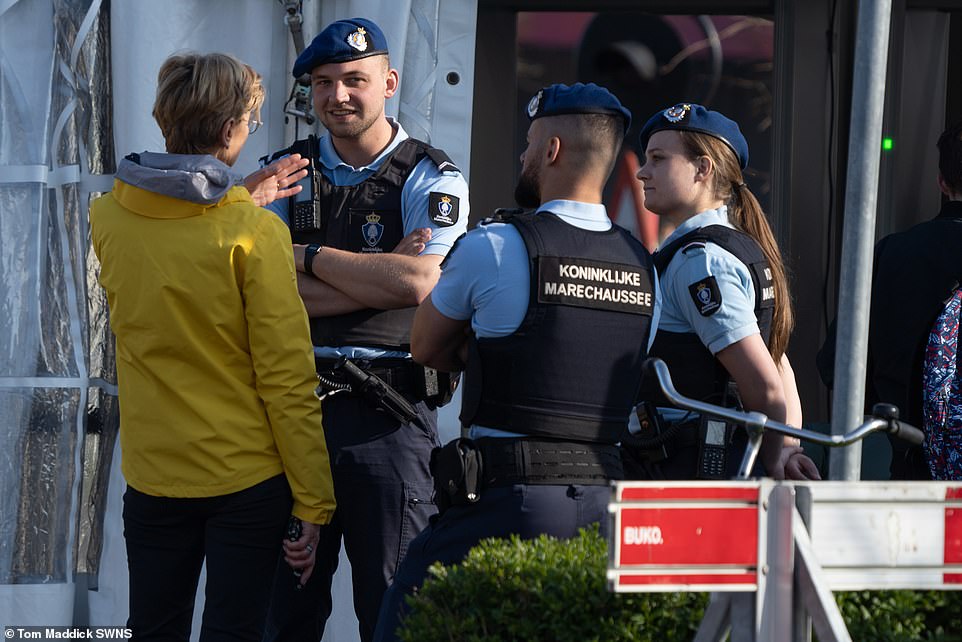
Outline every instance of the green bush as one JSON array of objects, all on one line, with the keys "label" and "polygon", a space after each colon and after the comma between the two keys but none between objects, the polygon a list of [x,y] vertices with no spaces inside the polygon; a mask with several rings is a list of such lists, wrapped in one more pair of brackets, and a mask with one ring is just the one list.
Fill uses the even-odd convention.
[{"label": "green bush", "polygon": [[[693,639],[707,603],[707,593],[613,594],[606,589],[607,545],[595,527],[566,542],[547,537],[523,541],[518,538],[482,540],[459,566],[433,565],[421,592],[407,599],[412,608],[398,635],[406,642],[572,641],[685,641]],[[947,642],[962,641],[962,592],[912,591],[866,591],[835,594],[852,640],[880,642],[916,640]]]},{"label": "green bush", "polygon": [[900,591],[875,591],[841,592],[834,594],[841,613],[853,640],[870,640],[880,642],[900,642],[912,640],[949,642],[962,640],[962,593],[956,592],[898,590]]},{"label": "green bush", "polygon": [[525,641],[548,640],[560,642],[611,641],[690,640],[696,631],[707,601],[707,595],[692,593],[614,594],[606,590],[607,546],[595,527],[568,541],[560,541],[544,536],[524,542],[518,538],[485,540],[472,550],[462,564],[448,567],[436,564],[429,569],[429,577],[419,593],[408,600],[413,609],[402,625],[399,637],[406,642],[462,641],[466,642]]}]

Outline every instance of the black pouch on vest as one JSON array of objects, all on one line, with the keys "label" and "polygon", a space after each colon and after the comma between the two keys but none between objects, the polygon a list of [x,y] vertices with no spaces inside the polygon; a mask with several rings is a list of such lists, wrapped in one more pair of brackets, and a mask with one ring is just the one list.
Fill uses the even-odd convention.
[{"label": "black pouch on vest", "polygon": [[451,373],[440,371],[426,366],[416,365],[415,383],[417,387],[416,393],[432,410],[443,406],[450,402],[459,384],[461,372]]},{"label": "black pouch on vest", "polygon": [[435,488],[435,500],[440,514],[451,506],[474,504],[480,499],[482,472],[482,456],[480,451],[472,440],[465,438],[458,438],[441,447],[433,449],[430,459],[430,466]]}]

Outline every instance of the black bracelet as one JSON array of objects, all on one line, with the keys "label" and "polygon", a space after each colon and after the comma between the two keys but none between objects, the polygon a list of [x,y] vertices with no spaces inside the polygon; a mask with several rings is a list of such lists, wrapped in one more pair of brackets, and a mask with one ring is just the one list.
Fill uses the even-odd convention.
[{"label": "black bracelet", "polygon": [[323,246],[316,244],[309,244],[305,249],[304,254],[303,265],[305,273],[309,275],[314,276],[312,265],[315,258],[320,252]]}]

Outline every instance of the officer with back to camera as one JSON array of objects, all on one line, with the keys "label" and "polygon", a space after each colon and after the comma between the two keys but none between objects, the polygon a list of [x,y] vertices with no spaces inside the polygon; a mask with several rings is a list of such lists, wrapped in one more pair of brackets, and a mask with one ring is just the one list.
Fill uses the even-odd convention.
[{"label": "officer with back to camera", "polygon": [[[278,569],[265,639],[319,640],[331,610],[331,578],[336,568],[342,536],[352,568],[355,607],[362,641],[371,639],[382,597],[408,544],[435,511],[429,467],[430,451],[438,444],[436,412],[424,402],[424,369],[409,360],[410,329],[416,306],[434,286],[440,273],[439,265],[456,238],[464,232],[468,216],[467,185],[459,171],[444,153],[408,136],[397,121],[385,116],[385,101],[398,91],[399,75],[390,65],[386,38],[375,23],[358,18],[330,23],[297,58],[292,75],[310,74],[314,109],[328,134],[299,142],[278,154],[298,153],[314,162],[313,184],[273,209],[291,226],[299,290],[309,315],[319,377],[327,395],[322,399],[323,420],[339,505],[331,525],[323,530],[316,551],[284,542],[289,559],[317,556],[313,577],[298,591],[288,569]],[[417,411],[413,420],[396,418],[359,391],[339,391],[351,382],[337,362],[343,356],[399,392]]]},{"label": "officer with back to camera", "polygon": [[625,230],[610,223],[601,193],[616,161],[631,116],[614,95],[595,84],[556,85],[542,89],[528,104],[529,128],[515,200],[523,207],[537,208],[534,212],[513,211],[466,234],[446,260],[438,285],[418,309],[411,337],[415,360],[445,371],[465,370],[461,423],[470,426],[470,440],[456,440],[436,453],[432,460],[439,503],[450,503],[412,543],[383,602],[375,640],[392,640],[405,608],[404,597],[420,586],[431,562],[458,563],[480,539],[518,534],[527,539],[544,533],[564,539],[576,535],[579,528],[604,519],[610,495],[609,480],[623,478],[617,443],[625,430],[639,388],[641,366],[658,320],[657,280],[648,251]]}]

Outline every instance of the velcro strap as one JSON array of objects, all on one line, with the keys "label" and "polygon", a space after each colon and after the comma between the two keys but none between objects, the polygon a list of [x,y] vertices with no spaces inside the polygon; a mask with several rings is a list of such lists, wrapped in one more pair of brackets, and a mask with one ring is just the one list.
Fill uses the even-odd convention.
[{"label": "velcro strap", "polygon": [[484,438],[476,441],[481,450],[484,467],[484,486],[500,486],[521,483],[525,484],[556,485],[574,484],[581,485],[606,485],[610,480],[623,478],[624,474],[619,449],[613,445],[588,443],[519,439]]}]

